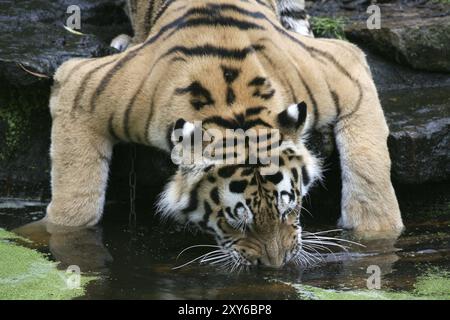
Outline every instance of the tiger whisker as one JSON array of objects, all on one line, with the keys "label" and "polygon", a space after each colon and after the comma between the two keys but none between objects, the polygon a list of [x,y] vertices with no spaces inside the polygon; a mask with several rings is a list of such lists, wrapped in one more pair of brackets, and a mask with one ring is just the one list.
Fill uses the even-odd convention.
[{"label": "tiger whisker", "polygon": [[310,244],[326,245],[331,246],[338,247],[347,252],[348,251],[348,247],[337,243],[326,241],[322,241],[307,239],[303,239],[303,243]]},{"label": "tiger whisker", "polygon": [[220,248],[220,246],[216,245],[194,245],[189,247],[188,247],[182,250],[178,255],[176,259],[178,260],[181,255],[185,252],[191,249],[196,248],[205,247],[216,248]]},{"label": "tiger whisker", "polygon": [[[334,253],[331,249],[325,246],[316,244],[310,244],[308,245],[304,244],[305,249],[306,248],[310,248],[314,250],[316,249],[325,250],[326,250],[331,253]],[[320,254],[319,252],[316,253]]]},{"label": "tiger whisker", "polygon": [[221,256],[208,259],[204,260],[202,260],[202,264],[203,263],[209,262],[210,265],[214,265],[225,261],[230,258],[226,254],[225,256]]},{"label": "tiger whisker", "polygon": [[197,257],[191,260],[180,266],[172,268],[172,270],[176,270],[184,267],[191,264],[196,261],[203,259],[212,254],[220,250],[215,250],[213,251],[212,251]]},{"label": "tiger whisker", "polygon": [[322,240],[332,240],[347,243],[354,245],[361,246],[361,247],[365,247],[366,246],[362,244],[357,242],[352,241],[345,239],[333,237],[326,237],[314,235],[315,240],[316,239]]},{"label": "tiger whisker", "polygon": [[299,253],[297,256],[298,261],[300,261],[306,268],[308,265],[312,265],[316,263],[316,257],[313,256],[309,253],[303,250],[299,252]]},{"label": "tiger whisker", "polygon": [[322,249],[314,246],[312,246],[304,245],[304,247],[305,249],[315,251],[313,252],[317,254],[321,255],[320,254],[317,250],[318,249]]},{"label": "tiger whisker", "polygon": [[199,262],[202,263],[207,262],[212,260],[221,258],[226,256],[226,254],[222,252],[219,252],[205,257]]},{"label": "tiger whisker", "polygon": [[313,233],[311,232],[305,231],[301,232],[308,235],[315,235],[329,233],[336,232],[340,232],[344,230],[342,229],[333,229],[329,230],[321,231]]},{"label": "tiger whisker", "polygon": [[[310,245],[310,248],[316,252],[318,253],[316,254],[322,255],[315,249],[319,249],[326,250],[332,255],[334,260],[336,261],[337,259],[335,253],[329,248],[324,246],[318,245]],[[321,256],[321,260],[325,260],[322,258]]]}]

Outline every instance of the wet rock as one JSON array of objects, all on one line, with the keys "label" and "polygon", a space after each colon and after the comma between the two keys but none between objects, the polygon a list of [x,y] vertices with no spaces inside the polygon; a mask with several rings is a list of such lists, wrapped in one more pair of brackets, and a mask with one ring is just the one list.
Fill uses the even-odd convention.
[{"label": "wet rock", "polygon": [[129,32],[129,26],[122,8],[122,1],[114,0],[77,1],[76,5],[80,8],[81,18],[81,32],[86,35],[81,36],[70,33],[63,28],[70,14],[66,13],[68,7],[74,3],[65,0],[51,1],[39,0],[27,1],[20,5],[15,0],[8,0],[0,2],[0,28],[2,32],[0,36],[0,69],[3,76],[17,86],[26,85],[36,79],[25,72],[20,65],[31,71],[51,77],[58,66],[71,57],[95,57],[107,55],[112,52],[107,42],[121,32]]},{"label": "wet rock", "polygon": [[404,184],[417,184],[429,182],[449,181],[450,175],[450,74],[440,73],[423,72],[399,65],[373,54],[366,47],[367,56],[391,132],[388,142],[392,160],[392,174],[394,181]]},{"label": "wet rock", "polygon": [[130,27],[122,7],[124,1],[116,0],[79,0],[75,2],[81,9],[81,31],[86,35],[80,36],[68,32],[63,27],[68,17],[67,7],[75,3],[65,0],[52,1],[38,0],[22,1],[6,0],[0,2],[0,76],[0,149],[0,192],[1,196],[26,194],[34,197],[49,193],[49,161],[48,156],[51,121],[48,110],[48,101],[52,76],[57,67],[65,61],[73,57],[97,57],[113,53],[108,45],[110,40],[120,33],[130,33]]},{"label": "wet rock", "polygon": [[426,182],[436,182],[450,180],[450,87],[446,88],[433,88],[417,90],[402,90],[385,93],[382,97],[382,101],[391,132],[388,142],[393,163],[392,168],[393,178],[399,182],[409,184],[418,184]]},{"label": "wet rock", "polygon": [[411,68],[397,64],[378,55],[373,53],[367,47],[359,45],[364,50],[371,69],[372,74],[378,90],[382,96],[386,92],[403,89],[418,90],[422,88],[446,88],[450,87],[450,73],[427,72],[415,70]]}]

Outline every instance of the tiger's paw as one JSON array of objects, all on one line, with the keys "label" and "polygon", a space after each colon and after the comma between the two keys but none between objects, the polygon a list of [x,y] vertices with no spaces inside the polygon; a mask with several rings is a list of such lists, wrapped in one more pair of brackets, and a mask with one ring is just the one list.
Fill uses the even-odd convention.
[{"label": "tiger's paw", "polygon": [[394,239],[400,236],[404,228],[398,207],[399,206],[393,206],[390,208],[381,204],[369,203],[371,202],[353,199],[344,204],[342,210],[342,215],[338,222],[338,226],[341,228],[351,230],[354,235],[358,238],[365,239]]},{"label": "tiger's paw", "polygon": [[121,34],[112,40],[110,46],[116,49],[121,52],[125,51],[130,45],[131,43],[131,37],[125,34]]}]

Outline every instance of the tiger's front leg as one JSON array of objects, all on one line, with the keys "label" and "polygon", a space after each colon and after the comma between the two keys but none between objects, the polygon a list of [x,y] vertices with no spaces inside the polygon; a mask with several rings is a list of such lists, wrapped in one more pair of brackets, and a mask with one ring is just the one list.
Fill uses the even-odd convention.
[{"label": "tiger's front leg", "polygon": [[387,142],[389,131],[374,84],[364,88],[364,96],[359,108],[356,112],[349,108],[342,106],[342,114],[335,127],[336,144],[339,150],[342,175],[342,197],[340,226],[346,229],[353,229],[357,235],[364,237],[396,237],[404,230],[399,207],[391,180],[391,162]]},{"label": "tiger's front leg", "polygon": [[52,138],[51,153],[52,169],[51,174],[52,200],[47,209],[46,220],[52,224],[71,227],[86,227],[95,225],[100,219],[102,215],[109,168],[109,161],[111,157],[113,145],[109,139],[95,132],[88,124],[89,122],[81,121],[68,114],[61,114],[54,118],[52,128]]}]

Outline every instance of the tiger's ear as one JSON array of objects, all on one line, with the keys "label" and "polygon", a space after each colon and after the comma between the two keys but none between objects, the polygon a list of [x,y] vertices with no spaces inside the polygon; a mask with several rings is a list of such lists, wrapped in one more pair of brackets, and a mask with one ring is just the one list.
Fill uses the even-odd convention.
[{"label": "tiger's ear", "polygon": [[174,145],[182,142],[183,141],[190,141],[186,139],[192,139],[195,131],[195,127],[194,123],[186,121],[183,119],[178,119],[175,124],[171,135],[171,140]]},{"label": "tiger's ear", "polygon": [[290,105],[287,109],[278,114],[278,119],[277,119],[280,130],[286,133],[293,133],[297,132],[304,126],[307,116],[307,106],[305,102],[300,102],[302,103]]}]

